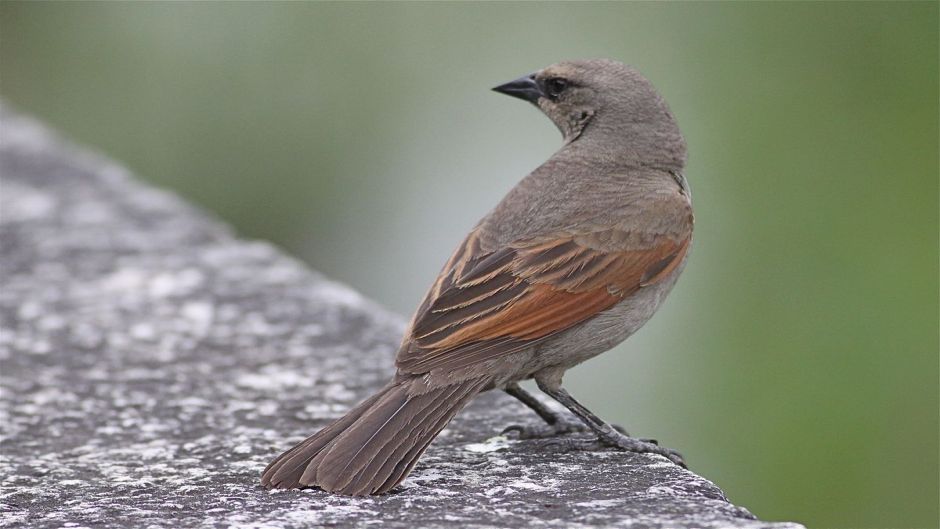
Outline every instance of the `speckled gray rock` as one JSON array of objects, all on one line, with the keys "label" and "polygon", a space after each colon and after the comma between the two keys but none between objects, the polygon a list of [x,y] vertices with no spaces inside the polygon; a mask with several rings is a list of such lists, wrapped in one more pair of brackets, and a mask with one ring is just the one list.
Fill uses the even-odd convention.
[{"label": "speckled gray rock", "polygon": [[348,288],[325,279],[267,244],[236,240],[227,228],[167,193],[144,186],[110,161],[63,144],[37,123],[0,106],[0,281],[0,424],[2,428],[0,527],[294,527],[298,526],[467,527],[617,526],[622,527],[801,527],[757,521],[746,510],[730,504],[715,485],[656,456],[619,453],[562,453],[532,441],[515,441],[496,435],[508,423],[535,420],[535,416],[503,395],[489,394],[480,398],[441,435],[397,493],[375,498],[341,498],[313,490],[268,492],[259,487],[259,473],[271,458],[366,396],[389,376],[402,322]]}]

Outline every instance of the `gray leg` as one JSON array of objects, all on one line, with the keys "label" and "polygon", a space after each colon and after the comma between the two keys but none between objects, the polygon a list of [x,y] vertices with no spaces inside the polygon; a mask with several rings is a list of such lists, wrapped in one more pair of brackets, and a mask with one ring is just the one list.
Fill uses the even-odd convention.
[{"label": "gray leg", "polygon": [[[581,422],[570,420],[566,415],[553,411],[532,394],[522,388],[516,383],[510,383],[504,391],[526,405],[542,418],[549,428],[523,425],[517,424],[511,425],[504,429],[502,433],[516,432],[521,439],[551,437],[568,433],[585,432],[591,429]],[[624,432],[619,426],[612,425],[617,431]]]},{"label": "gray leg", "polygon": [[600,446],[615,447],[627,451],[642,453],[652,453],[664,456],[683,468],[687,468],[682,455],[676,451],[660,446],[654,441],[643,439],[632,438],[619,432],[612,427],[578,402],[565,390],[558,385],[546,383],[537,378],[538,388],[563,405],[582,420],[597,436],[597,440],[585,443],[580,440],[571,439],[566,441],[568,449],[595,449]]},{"label": "gray leg", "polygon": [[548,425],[554,425],[563,421],[563,418],[557,413],[546,406],[533,395],[522,388],[516,383],[511,383],[505,388],[505,392],[520,401],[532,410],[544,420]]}]

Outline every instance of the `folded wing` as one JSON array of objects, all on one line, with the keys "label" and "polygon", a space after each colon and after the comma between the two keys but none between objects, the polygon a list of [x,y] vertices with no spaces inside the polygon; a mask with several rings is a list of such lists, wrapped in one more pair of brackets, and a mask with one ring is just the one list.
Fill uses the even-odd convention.
[{"label": "folded wing", "polygon": [[[644,286],[657,283],[682,261],[691,241],[691,232],[680,237],[644,234],[642,238],[616,229],[531,241],[521,241],[492,252],[482,251],[477,232],[472,232],[454,254],[417,312],[397,360],[397,367],[405,373],[419,374],[438,369],[456,369],[517,351],[580,323],[609,308]],[[626,241],[622,250],[611,250],[610,240]]]}]

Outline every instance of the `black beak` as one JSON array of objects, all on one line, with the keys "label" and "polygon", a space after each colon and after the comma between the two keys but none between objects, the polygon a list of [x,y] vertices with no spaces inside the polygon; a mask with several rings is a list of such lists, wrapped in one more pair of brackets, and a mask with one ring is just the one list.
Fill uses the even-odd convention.
[{"label": "black beak", "polygon": [[531,74],[493,88],[494,91],[525,100],[535,104],[539,98],[544,96],[540,88],[535,79],[535,74]]}]

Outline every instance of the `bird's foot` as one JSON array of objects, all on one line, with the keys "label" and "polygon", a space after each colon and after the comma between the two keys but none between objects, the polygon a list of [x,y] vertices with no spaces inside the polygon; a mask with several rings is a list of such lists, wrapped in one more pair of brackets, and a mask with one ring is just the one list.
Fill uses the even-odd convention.
[{"label": "bird's foot", "polygon": [[636,438],[630,437],[611,428],[598,435],[596,439],[572,438],[556,438],[543,440],[542,445],[562,451],[597,451],[611,448],[638,453],[651,453],[663,456],[682,468],[688,468],[682,455],[678,451],[660,446],[655,439]]},{"label": "bird's foot", "polygon": [[[561,416],[552,424],[543,423],[537,424],[514,424],[505,428],[501,433],[505,435],[514,434],[519,439],[542,439],[556,437],[574,433],[583,433],[592,431],[589,427],[582,422],[568,419]],[[614,430],[624,435],[628,435],[624,429],[618,425],[610,425]]]}]

